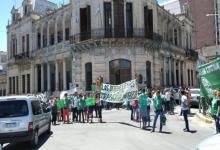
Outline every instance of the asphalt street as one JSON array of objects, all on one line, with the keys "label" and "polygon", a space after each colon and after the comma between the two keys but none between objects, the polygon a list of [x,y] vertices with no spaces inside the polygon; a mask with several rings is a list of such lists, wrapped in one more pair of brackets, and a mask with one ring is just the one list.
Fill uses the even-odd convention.
[{"label": "asphalt street", "polygon": [[[61,124],[52,127],[52,133],[49,135],[45,135],[41,137],[40,144],[37,149],[44,150],[147,150],[194,150],[197,144],[214,133],[214,129],[210,126],[201,122],[195,117],[190,117],[190,128],[193,132],[189,133],[187,132],[183,132],[184,124],[183,117],[179,115],[177,109],[175,115],[167,115],[167,123],[163,129],[164,133],[159,133],[157,127],[155,133],[151,133],[149,127],[149,130],[144,130],[140,129],[140,123],[130,121],[130,111],[121,109],[117,110],[113,109],[113,110],[103,112],[103,119],[104,123],[97,123],[97,119],[94,119],[94,123],[83,124],[79,123],[67,124]],[[4,150],[29,150],[30,148],[24,142],[19,144],[10,144],[4,146]],[[153,112],[152,114],[152,120],[153,118]]]}]

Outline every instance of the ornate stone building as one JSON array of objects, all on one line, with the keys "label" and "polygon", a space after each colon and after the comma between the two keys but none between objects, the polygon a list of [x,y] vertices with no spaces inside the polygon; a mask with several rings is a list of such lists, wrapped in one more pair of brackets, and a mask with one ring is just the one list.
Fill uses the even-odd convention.
[{"label": "ornate stone building", "polygon": [[171,14],[162,7],[157,4],[156,0],[71,0],[70,3],[59,8],[54,4],[46,0],[24,0],[21,9],[12,8],[12,23],[8,25],[8,78],[7,76],[9,94],[13,94],[36,93],[44,91],[49,91],[55,94],[60,91],[69,89],[73,86],[77,86],[83,90],[90,91],[92,83],[96,81],[97,77],[102,76],[105,83],[118,84],[138,77],[140,85],[151,87],[177,86],[181,85],[188,86],[197,86],[195,70],[197,55],[190,47],[192,40],[191,35],[193,27],[192,21],[184,14],[176,16]]}]

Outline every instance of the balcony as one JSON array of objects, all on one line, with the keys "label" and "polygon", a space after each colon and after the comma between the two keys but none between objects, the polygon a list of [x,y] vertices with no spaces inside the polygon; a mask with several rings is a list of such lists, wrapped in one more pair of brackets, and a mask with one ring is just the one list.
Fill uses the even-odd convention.
[{"label": "balcony", "polygon": [[37,49],[33,51],[31,56],[34,57],[46,57],[56,54],[65,52],[70,50],[70,41],[62,41],[62,42],[51,45],[48,46],[40,49]]},{"label": "balcony", "polygon": [[197,60],[198,58],[198,52],[194,51],[196,50],[188,49],[190,50],[186,50],[186,58],[190,59],[191,60]]},{"label": "balcony", "polygon": [[121,45],[126,46],[133,47],[134,45],[139,46],[143,46],[148,49],[160,49],[162,45],[163,41],[163,40],[162,36],[156,33],[150,32],[142,28],[123,29],[125,28],[122,29],[97,29],[93,30],[90,32],[86,32],[80,33],[73,35],[70,39],[70,43],[73,44],[73,49],[78,51],[83,50],[85,50],[97,47],[104,46],[117,46]]},{"label": "balcony", "polygon": [[147,32],[144,28],[130,29],[121,29],[116,28],[112,29],[95,29],[88,32],[84,32],[80,33],[74,35],[70,38],[71,44],[78,43],[84,41],[93,39],[94,40],[98,40],[108,38],[106,39],[115,38],[145,38],[153,40],[162,41],[162,37],[156,33],[151,32]]}]

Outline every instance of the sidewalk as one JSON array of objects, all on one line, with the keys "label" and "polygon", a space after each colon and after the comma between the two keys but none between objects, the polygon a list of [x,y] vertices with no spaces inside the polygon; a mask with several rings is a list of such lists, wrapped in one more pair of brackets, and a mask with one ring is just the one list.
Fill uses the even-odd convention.
[{"label": "sidewalk", "polygon": [[[199,113],[199,109],[193,108],[191,108],[191,114],[195,115],[195,117],[196,117],[201,121],[208,124],[214,124],[214,120],[208,116],[203,115],[202,113]],[[176,107],[176,109],[179,113],[180,111],[180,107]]]}]

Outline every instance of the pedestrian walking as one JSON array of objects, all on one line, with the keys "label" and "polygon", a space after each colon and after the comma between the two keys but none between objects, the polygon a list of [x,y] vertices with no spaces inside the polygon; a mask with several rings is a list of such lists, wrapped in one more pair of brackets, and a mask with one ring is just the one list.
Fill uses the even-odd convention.
[{"label": "pedestrian walking", "polygon": [[84,118],[84,114],[85,100],[83,98],[82,94],[80,94],[78,100],[78,105],[77,110],[78,108],[78,119],[81,124],[81,120],[84,124],[85,123]]},{"label": "pedestrian walking", "polygon": [[65,123],[69,123],[70,122],[69,115],[71,105],[71,101],[69,97],[68,99],[68,95],[69,94],[65,93],[63,103],[64,103],[63,114],[63,122]]},{"label": "pedestrian walking", "polygon": [[185,128],[183,129],[185,133],[186,132],[190,132],[188,119],[189,109],[189,102],[187,98],[187,93],[188,95],[187,91],[182,91],[181,96],[182,94],[181,103],[181,111],[182,111],[185,123]]},{"label": "pedestrian walking", "polygon": [[161,97],[159,89],[156,93],[156,95],[153,99],[154,108],[155,110],[155,115],[154,119],[153,128],[151,132],[155,132],[156,123],[157,123],[158,116],[160,116],[160,127],[159,132],[162,132],[163,122],[164,111],[163,110],[164,98]]},{"label": "pedestrian walking", "polygon": [[100,93],[97,93],[96,96],[96,103],[97,111],[100,124],[101,122],[102,124],[102,104],[100,98]]},{"label": "pedestrian walking", "polygon": [[145,93],[145,89],[143,89],[141,94],[139,95],[140,111],[140,115],[143,123],[142,128],[142,129],[146,129],[147,121],[149,124],[150,120],[149,122],[150,118],[150,105],[147,95]]},{"label": "pedestrian walking", "polygon": [[216,130],[216,134],[220,133],[220,122],[219,124],[220,118],[220,92],[216,90],[214,90],[213,95],[213,99],[211,105],[211,115],[214,120],[215,120]]},{"label": "pedestrian walking", "polygon": [[51,110],[52,118],[52,125],[56,125],[57,118],[58,110],[57,104],[57,100],[55,97],[54,100],[52,104]]}]

